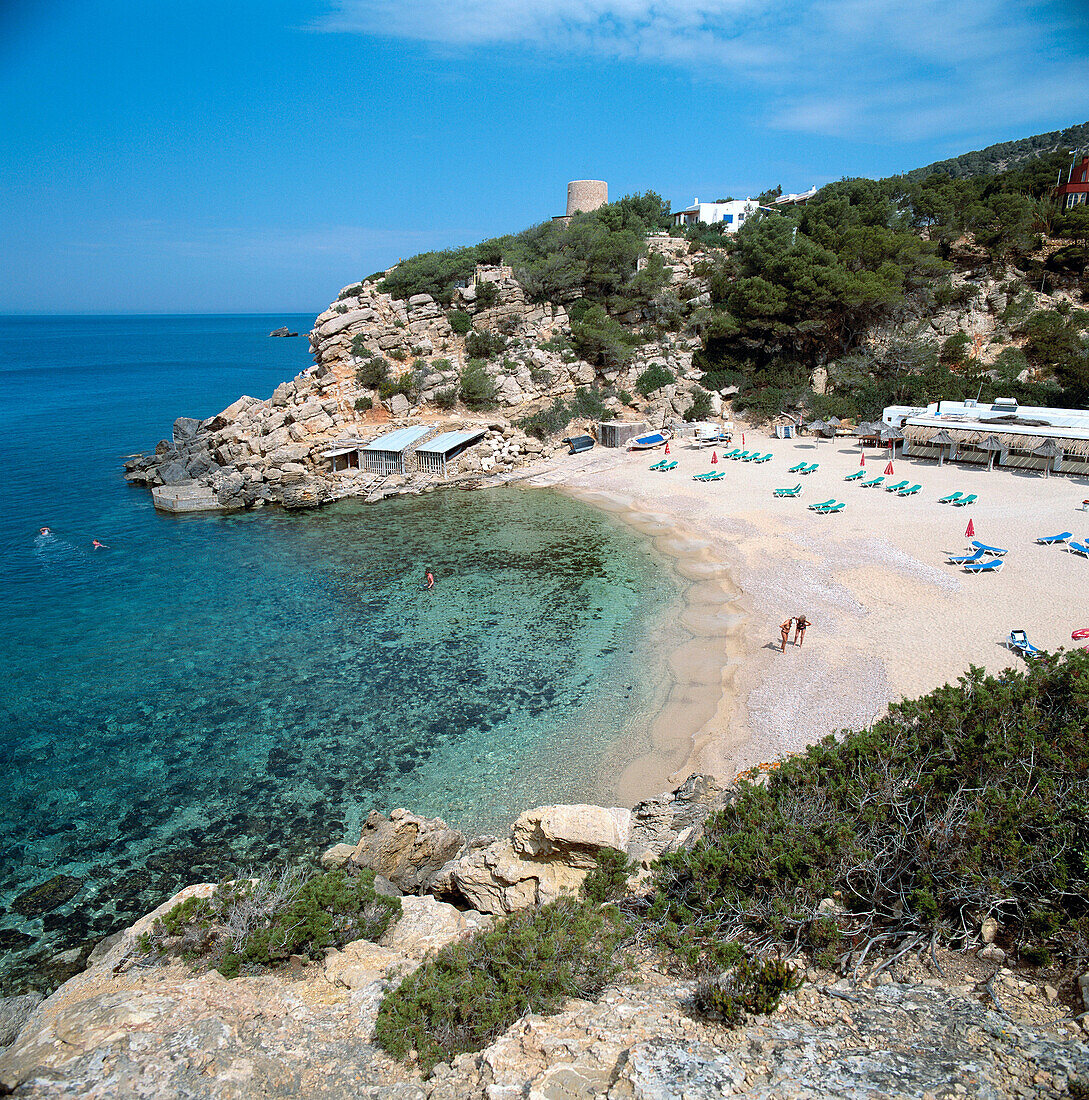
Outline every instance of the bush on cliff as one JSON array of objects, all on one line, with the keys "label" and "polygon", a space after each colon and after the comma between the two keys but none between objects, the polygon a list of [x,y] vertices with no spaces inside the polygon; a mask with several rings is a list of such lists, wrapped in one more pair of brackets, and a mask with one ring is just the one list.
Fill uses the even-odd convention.
[{"label": "bush on cliff", "polygon": [[387,379],[389,372],[389,363],[384,357],[372,355],[356,368],[355,375],[356,384],[364,388],[371,389],[377,388]]},{"label": "bush on cliff", "polygon": [[472,318],[470,314],[463,310],[453,310],[448,313],[447,317],[452,330],[455,334],[464,336],[472,329]]},{"label": "bush on cliff", "polygon": [[[702,838],[690,849],[662,857],[650,920],[693,964],[723,942],[740,938],[756,949],[836,951],[842,959],[872,943],[925,945],[933,939],[961,946],[988,913],[999,917],[1010,949],[1039,960],[1042,950],[1076,969],[1089,958],[1089,655],[1079,652],[1041,658],[1026,674],[1008,671],[996,679],[973,667],[966,676],[919,699],[894,704],[872,728],[826,739],[771,771],[764,786],[741,781],[734,803],[708,819]],[[837,900],[835,936],[819,906],[826,897]]]},{"label": "bush on cliff", "polygon": [[468,334],[466,338],[466,352],[469,357],[487,360],[492,359],[503,351],[507,345],[507,339],[500,334],[492,332],[473,329]]},{"label": "bush on cliff", "polygon": [[206,958],[226,977],[235,977],[245,968],[260,965],[278,966],[295,954],[317,959],[326,949],[361,939],[377,940],[401,914],[400,900],[375,893],[373,871],[341,868],[322,872],[308,872],[291,869],[254,879],[221,883],[209,899],[189,898],[158,919],[137,945],[142,952],[178,956],[191,960]]},{"label": "bush on cliff", "polygon": [[602,908],[568,897],[540,907],[521,911],[502,920],[490,931],[447,945],[383,998],[375,1023],[375,1039],[388,1053],[402,1059],[415,1049],[424,1072],[462,1052],[480,1050],[527,1012],[552,1014],[569,998],[594,998],[623,971],[617,953],[626,928],[615,910]]},{"label": "bush on cliff", "polygon": [[488,375],[484,361],[480,359],[470,359],[461,372],[459,380],[459,397],[468,408],[482,410],[494,407],[496,399],[496,387],[493,379]]}]

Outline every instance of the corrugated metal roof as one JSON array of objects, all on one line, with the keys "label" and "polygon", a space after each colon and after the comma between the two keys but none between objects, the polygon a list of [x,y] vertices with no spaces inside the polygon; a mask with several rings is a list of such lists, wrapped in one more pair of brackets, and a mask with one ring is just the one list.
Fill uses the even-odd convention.
[{"label": "corrugated metal roof", "polygon": [[399,453],[403,451],[412,444],[432,430],[430,425],[408,427],[395,430],[368,443],[363,449],[371,451],[381,451]]},{"label": "corrugated metal roof", "polygon": [[423,452],[430,453],[444,454],[472,440],[478,439],[486,433],[486,429],[445,432],[423,444],[417,449],[417,453]]}]

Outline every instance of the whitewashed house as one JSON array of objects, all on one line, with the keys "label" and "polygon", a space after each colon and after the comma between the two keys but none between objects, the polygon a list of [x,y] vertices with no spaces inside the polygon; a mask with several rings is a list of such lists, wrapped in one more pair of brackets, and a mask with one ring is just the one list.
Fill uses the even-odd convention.
[{"label": "whitewashed house", "polygon": [[692,225],[698,223],[708,224],[723,223],[727,233],[736,233],[749,217],[755,214],[759,208],[758,202],[750,198],[743,200],[732,200],[725,202],[700,202],[697,197],[689,208],[673,212],[674,225],[679,226]]}]

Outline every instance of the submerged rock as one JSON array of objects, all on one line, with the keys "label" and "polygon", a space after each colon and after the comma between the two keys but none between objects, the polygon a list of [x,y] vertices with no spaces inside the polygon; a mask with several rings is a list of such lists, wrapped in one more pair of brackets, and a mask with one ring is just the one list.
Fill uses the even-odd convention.
[{"label": "submerged rock", "polygon": [[17,896],[11,904],[12,910],[26,917],[37,917],[55,909],[71,899],[81,889],[84,880],[65,875],[57,875]]}]

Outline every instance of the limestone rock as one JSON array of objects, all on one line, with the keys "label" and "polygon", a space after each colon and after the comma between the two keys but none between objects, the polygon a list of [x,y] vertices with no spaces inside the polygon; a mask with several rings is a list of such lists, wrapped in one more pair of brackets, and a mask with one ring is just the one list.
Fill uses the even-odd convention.
[{"label": "limestone rock", "polygon": [[672,793],[639,803],[632,811],[630,838],[626,847],[627,854],[635,861],[647,866],[663,852],[674,850],[697,839],[701,825],[711,811],[721,805],[723,788],[714,778],[704,775],[694,775]]},{"label": "limestone rock", "polygon": [[32,1012],[43,999],[43,995],[39,993],[29,993],[22,995],[0,998],[0,1048],[8,1047],[13,1043]]},{"label": "limestone rock", "polygon": [[995,918],[989,916],[982,921],[980,933],[982,941],[986,944],[990,944],[994,942],[999,927],[998,922]]},{"label": "limestone rock", "polygon": [[352,862],[358,866],[369,868],[382,875],[406,892],[414,892],[426,888],[439,869],[465,849],[465,837],[459,831],[452,829],[442,820],[421,818],[403,809],[394,809],[387,818],[373,810],[364,824],[360,839],[352,856]]},{"label": "limestone rock", "polygon": [[187,417],[180,417],[175,420],[173,427],[172,434],[175,445],[181,445],[195,438],[200,430],[201,421]]},{"label": "limestone rock", "polygon": [[344,865],[352,856],[355,850],[355,846],[344,843],[333,846],[324,852],[320,859],[321,865],[326,868],[336,868]]},{"label": "limestone rock", "polygon": [[590,868],[594,866],[596,854],[604,847],[624,851],[630,837],[632,811],[620,808],[607,809],[591,805],[558,805],[542,807],[527,811],[518,818],[512,829],[512,845],[518,855],[531,859],[563,862],[575,867]]},{"label": "limestone rock", "polygon": [[301,510],[318,507],[325,501],[326,490],[322,483],[315,479],[307,479],[283,487],[281,500],[284,508],[290,510]]},{"label": "limestone rock", "polygon": [[379,942],[385,947],[409,957],[419,959],[453,941],[489,925],[492,919],[476,911],[462,911],[429,895],[402,897],[402,916],[386,930]]},{"label": "limestone rock", "polygon": [[323,964],[323,976],[330,984],[343,986],[349,989],[362,989],[383,979],[392,968],[404,963],[406,958],[395,949],[366,940],[359,940],[346,944],[340,951],[330,950]]}]

